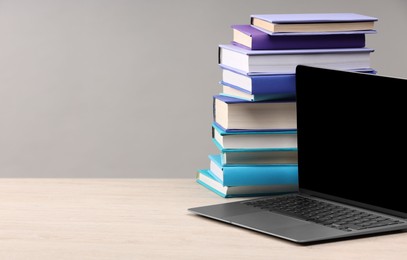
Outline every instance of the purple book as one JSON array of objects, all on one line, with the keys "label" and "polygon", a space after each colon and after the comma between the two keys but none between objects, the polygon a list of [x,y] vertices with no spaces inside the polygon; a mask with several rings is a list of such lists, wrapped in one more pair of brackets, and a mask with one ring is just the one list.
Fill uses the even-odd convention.
[{"label": "purple book", "polygon": [[281,34],[271,35],[255,28],[250,25],[232,25],[233,33],[233,39],[232,44],[238,45],[238,46],[253,50],[272,50],[295,49],[316,49],[339,48],[360,48],[365,47],[365,32],[353,33],[336,33],[328,34],[330,33],[318,34]]}]

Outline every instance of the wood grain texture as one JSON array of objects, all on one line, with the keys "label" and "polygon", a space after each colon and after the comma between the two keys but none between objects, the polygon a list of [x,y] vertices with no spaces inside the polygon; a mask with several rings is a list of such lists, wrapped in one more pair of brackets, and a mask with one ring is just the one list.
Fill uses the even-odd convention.
[{"label": "wood grain texture", "polygon": [[0,179],[0,259],[181,259],[342,259],[407,259],[407,233],[402,233],[308,246],[302,246],[254,232],[196,216],[188,212],[187,208],[236,200],[238,199],[224,199],[212,193],[195,183],[194,179],[4,179]]}]

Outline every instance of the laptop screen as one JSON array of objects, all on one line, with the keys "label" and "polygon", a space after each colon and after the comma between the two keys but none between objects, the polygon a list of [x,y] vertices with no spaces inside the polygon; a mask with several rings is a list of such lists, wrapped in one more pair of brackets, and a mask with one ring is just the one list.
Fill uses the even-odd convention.
[{"label": "laptop screen", "polygon": [[407,129],[406,125],[407,111],[407,80],[372,74],[332,70],[299,65],[296,72],[299,181],[300,191],[321,195],[332,199],[336,199],[398,215],[402,217],[407,217],[407,183],[402,181],[402,177],[407,174]]}]

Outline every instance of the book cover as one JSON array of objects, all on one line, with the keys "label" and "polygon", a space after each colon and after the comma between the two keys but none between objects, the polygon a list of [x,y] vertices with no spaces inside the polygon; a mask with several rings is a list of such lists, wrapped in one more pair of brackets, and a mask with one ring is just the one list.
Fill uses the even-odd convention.
[{"label": "book cover", "polygon": [[291,74],[279,74],[247,75],[246,73],[234,69],[229,67],[224,67],[220,65],[222,72],[222,79],[220,82],[220,84],[236,88],[241,89],[247,93],[257,95],[265,95],[284,94],[288,94],[295,97],[295,73]]},{"label": "book cover", "polygon": [[210,171],[214,174],[214,178],[224,186],[259,185],[294,185],[298,184],[298,165],[263,165],[229,166],[222,166],[220,154],[212,155],[209,155],[210,163]]},{"label": "book cover", "polygon": [[215,139],[211,139],[219,150],[221,157],[221,166],[238,166],[261,165],[281,165],[298,164],[298,155],[297,148],[252,148],[230,149],[224,149]]},{"label": "book cover", "polygon": [[[365,47],[361,48],[345,48],[323,49],[299,49],[277,50],[252,50],[245,48],[240,47],[232,44],[219,44],[218,46],[220,50],[224,49],[229,50],[250,56],[273,55],[279,56],[280,55],[306,54],[322,54],[329,53],[327,54],[336,53],[369,53],[374,51],[374,49]],[[218,63],[222,64],[221,62]]]},{"label": "book cover", "polygon": [[237,186],[224,186],[215,179],[213,175],[209,169],[203,169],[198,171],[196,178],[197,183],[201,184],[203,186],[218,195],[225,198],[240,197],[251,197],[289,193],[298,191],[298,185],[294,184],[292,185],[257,185],[253,186],[249,185]]},{"label": "book cover", "polygon": [[378,18],[370,16],[354,13],[293,13],[289,14],[252,14],[250,18],[258,18],[273,23],[321,23],[344,22],[356,22],[377,21]]},{"label": "book cover", "polygon": [[261,28],[271,32],[340,32],[349,31],[374,30],[374,22],[378,20],[377,18],[369,16],[353,13],[303,13],[301,14],[255,14],[250,16],[250,24],[257,28]]},{"label": "book cover", "polygon": [[374,50],[370,48],[346,48],[324,49],[301,49],[279,50],[251,50],[231,44],[220,44],[218,50],[219,59],[218,63],[226,68],[232,68],[237,71],[240,71],[248,75],[273,74],[295,74],[295,69],[298,64],[303,64],[333,69],[362,71],[367,70],[371,72],[370,55]]},{"label": "book cover", "polygon": [[220,82],[220,83],[222,87],[222,92],[219,94],[222,95],[232,97],[249,101],[254,102],[273,100],[288,99],[294,99],[295,97],[295,93],[285,93],[263,94],[253,94],[249,92],[244,89],[226,83]]},{"label": "book cover", "polygon": [[312,34],[292,35],[270,34],[265,32],[250,25],[232,25],[233,33],[233,39],[232,43],[253,50],[268,50],[291,49],[307,49],[340,48],[358,48],[365,47],[365,33],[339,34]]},{"label": "book cover", "polygon": [[221,128],[213,122],[212,127],[212,139],[217,142],[215,143],[221,151],[235,150],[239,150],[248,151],[253,150],[253,151],[265,149],[297,149],[297,131],[253,131],[243,130],[236,132],[228,132]]}]

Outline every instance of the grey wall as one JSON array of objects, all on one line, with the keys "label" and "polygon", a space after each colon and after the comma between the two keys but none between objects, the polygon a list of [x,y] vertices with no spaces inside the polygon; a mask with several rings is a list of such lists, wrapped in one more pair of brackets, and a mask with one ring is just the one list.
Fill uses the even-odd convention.
[{"label": "grey wall", "polygon": [[220,71],[217,65],[217,44],[230,42],[231,36],[230,24],[247,24],[251,13],[354,12],[379,17],[376,27],[379,33],[367,36],[368,46],[376,50],[372,55],[372,65],[381,74],[407,78],[407,37],[405,26],[407,22],[407,1],[399,0],[379,1],[276,0],[270,1],[216,0],[204,1],[172,0],[127,1],[121,0],[85,0],[79,1],[45,0],[30,1],[12,0],[8,1],[0,0],[0,177],[193,177],[197,169],[209,167],[208,154],[217,152],[210,139],[210,126],[212,119],[212,95],[219,92]]}]

